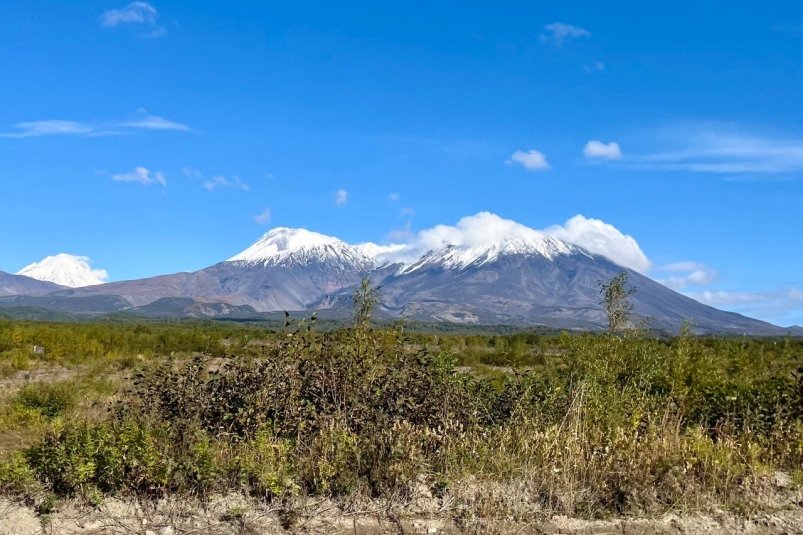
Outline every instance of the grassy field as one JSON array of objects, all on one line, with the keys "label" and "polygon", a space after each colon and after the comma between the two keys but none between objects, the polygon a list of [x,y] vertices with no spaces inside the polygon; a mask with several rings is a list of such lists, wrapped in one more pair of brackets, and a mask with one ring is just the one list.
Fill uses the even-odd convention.
[{"label": "grassy field", "polygon": [[271,503],[290,503],[300,497],[319,497],[342,502],[357,499],[407,501],[422,490],[461,515],[513,518],[559,514],[588,518],[723,508],[739,513],[784,506],[766,497],[779,477],[788,489],[800,489],[803,477],[803,341],[791,339],[704,338],[685,333],[673,339],[654,339],[642,334],[408,334],[401,325],[376,329],[361,321],[352,328],[320,332],[311,320],[275,330],[240,324],[72,324],[4,321],[0,323],[0,493],[33,503],[44,515],[66,497],[96,504],[112,497],[162,498],[168,496],[206,497],[237,492]]}]

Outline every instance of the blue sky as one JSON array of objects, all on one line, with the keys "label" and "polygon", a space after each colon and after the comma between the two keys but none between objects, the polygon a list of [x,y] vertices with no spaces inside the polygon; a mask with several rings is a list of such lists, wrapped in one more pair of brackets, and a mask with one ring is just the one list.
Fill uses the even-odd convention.
[{"label": "blue sky", "polygon": [[786,325],[803,322],[803,104],[803,4],[728,1],[655,3],[633,2],[185,2],[158,0],[152,2],[0,0],[0,99],[0,269],[10,272],[59,251],[88,256],[116,280],[205,267],[241,251],[272,226],[300,226],[355,242],[403,240],[421,230],[485,210],[538,229],[564,224],[576,214],[603,221],[635,239],[649,262],[648,274],[706,302]]}]

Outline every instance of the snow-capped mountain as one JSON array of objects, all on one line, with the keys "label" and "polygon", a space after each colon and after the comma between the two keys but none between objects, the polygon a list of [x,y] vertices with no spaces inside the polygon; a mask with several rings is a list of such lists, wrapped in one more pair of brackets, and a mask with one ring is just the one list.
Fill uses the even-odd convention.
[{"label": "snow-capped mountain", "polygon": [[307,266],[313,264],[327,264],[329,268],[343,271],[354,270],[368,270],[374,267],[374,260],[358,248],[350,245],[337,238],[299,228],[288,228],[280,227],[267,232],[263,237],[245,250],[229,259],[228,262],[246,265],[277,266]]},{"label": "snow-capped mountain", "polygon": [[414,263],[404,266],[399,272],[404,273],[411,273],[421,269],[426,269],[437,266],[443,269],[451,269],[460,270],[492,263],[505,256],[537,256],[552,260],[560,256],[579,254],[593,256],[587,251],[558,239],[544,235],[534,235],[530,236],[519,236],[476,245],[458,245],[448,244],[439,249],[429,251]]},{"label": "snow-capped mountain", "polygon": [[103,284],[108,277],[108,273],[102,269],[93,269],[89,257],[61,253],[53,256],[47,256],[43,260],[27,265],[16,274],[43,281],[51,282],[63,286],[75,288]]},{"label": "snow-capped mountain", "polygon": [[[138,280],[67,289],[54,285],[46,297],[32,297],[30,303],[19,297],[20,284],[15,284],[16,297],[0,298],[0,306],[41,306],[72,312],[79,302],[81,309],[97,313],[108,307],[110,312],[126,308],[134,314],[193,314],[266,312],[328,310],[329,315],[346,317],[350,314],[352,292],[363,277],[370,276],[381,288],[382,301],[378,312],[386,317],[402,317],[425,321],[445,321],[463,323],[542,325],[563,328],[604,328],[607,322],[600,302],[599,283],[627,270],[636,292],[632,297],[635,312],[643,318],[652,318],[652,327],[673,330],[689,317],[701,331],[782,334],[783,330],[770,324],[703,305],[611,260],[559,239],[512,222],[499,221],[482,214],[462,227],[436,228],[429,234],[421,233],[417,241],[406,245],[349,244],[339,239],[303,229],[277,228],[268,232],[248,248],[227,260],[193,273],[179,273]],[[88,281],[62,278],[62,282],[77,285]],[[19,280],[40,284],[49,284],[16,275]],[[31,293],[44,291],[29,285]],[[57,262],[49,273],[59,272]]]}]

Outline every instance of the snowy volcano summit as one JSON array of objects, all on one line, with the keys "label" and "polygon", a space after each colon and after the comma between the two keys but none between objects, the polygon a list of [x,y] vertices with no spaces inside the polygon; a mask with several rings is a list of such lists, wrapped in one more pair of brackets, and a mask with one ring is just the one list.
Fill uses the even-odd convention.
[{"label": "snowy volcano summit", "polygon": [[583,249],[552,237],[544,235],[537,236],[518,236],[491,242],[476,244],[464,244],[460,245],[448,244],[438,249],[432,250],[424,255],[417,261],[403,268],[401,272],[408,273],[421,269],[438,266],[444,269],[462,269],[490,264],[505,256],[539,256],[549,260],[553,260],[560,256],[579,254],[593,256]]},{"label": "snowy volcano summit", "polygon": [[55,283],[60,285],[74,288],[104,284],[108,278],[108,273],[102,269],[93,269],[89,258],[85,256],[79,256],[63,253],[52,256],[47,256],[43,260],[27,265],[16,274],[43,281]]},{"label": "snowy volcano summit", "polygon": [[251,246],[228,260],[229,262],[267,267],[272,266],[304,266],[312,264],[325,264],[333,269],[365,271],[374,267],[374,260],[355,247],[337,238],[300,228],[290,228],[280,227],[270,230]]}]

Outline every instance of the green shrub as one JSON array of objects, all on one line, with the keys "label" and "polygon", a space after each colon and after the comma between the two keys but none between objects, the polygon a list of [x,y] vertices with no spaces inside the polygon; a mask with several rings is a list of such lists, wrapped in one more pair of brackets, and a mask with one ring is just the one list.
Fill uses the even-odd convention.
[{"label": "green shrub", "polygon": [[64,415],[75,407],[77,394],[74,384],[67,382],[60,382],[56,383],[28,383],[14,396],[14,403],[18,408],[34,411],[47,418],[53,418]]},{"label": "green shrub", "polygon": [[0,461],[0,493],[14,495],[30,495],[35,494],[41,490],[40,484],[33,469],[28,464],[22,452],[13,452],[6,458]]}]

